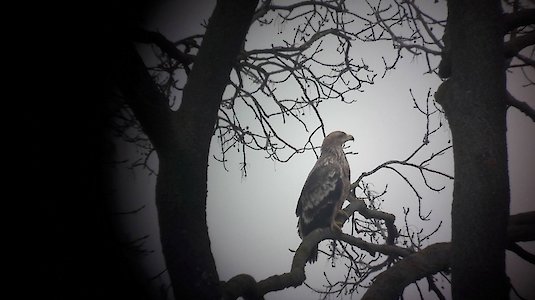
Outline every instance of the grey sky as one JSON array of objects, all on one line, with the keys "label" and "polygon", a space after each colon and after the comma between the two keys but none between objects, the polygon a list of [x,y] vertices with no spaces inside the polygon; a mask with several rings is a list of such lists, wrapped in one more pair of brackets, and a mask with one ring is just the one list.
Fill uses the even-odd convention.
[{"label": "grey sky", "polygon": [[[229,173],[212,157],[209,165],[207,210],[209,231],[220,280],[226,280],[240,273],[247,273],[260,280],[272,275],[288,272],[293,255],[288,249],[296,249],[300,242],[296,227],[295,207],[303,184],[316,159],[313,151],[295,156],[288,163],[280,163],[265,159],[265,152],[247,151],[247,177],[242,177],[240,166],[241,153],[232,151],[227,154]],[[319,107],[327,132],[341,130],[353,135],[355,139],[346,150],[359,154],[348,156],[353,181],[361,174],[388,160],[405,158],[421,143],[425,130],[425,117],[414,110],[409,88],[413,92],[420,105],[424,105],[428,89],[434,91],[441,81],[434,75],[422,76],[427,67],[423,58],[413,60],[408,56],[383,79],[377,78],[375,85],[363,87],[364,92],[356,95],[357,102],[349,105],[333,101],[322,103]],[[118,203],[113,207],[118,211],[127,211],[146,205],[138,214],[120,217],[116,221],[128,228],[123,235],[125,241],[149,234],[145,247],[156,251],[139,260],[147,277],[155,275],[164,268],[158,242],[156,212],[154,205],[154,192],[155,176],[148,176],[145,171],[132,171],[119,167],[116,171],[120,181]],[[403,226],[402,207],[410,207],[409,223],[416,227],[422,227],[431,232],[441,220],[442,226],[429,243],[450,240],[450,222],[452,181],[437,177],[431,177],[431,184],[446,188],[437,194],[424,188],[416,175],[414,181],[423,197],[422,206],[423,211],[432,210],[431,221],[424,223],[417,218],[417,199],[400,177],[386,171],[382,171],[367,179],[377,191],[382,191],[387,183],[389,187],[382,210],[395,214],[398,228]],[[535,124],[518,111],[511,109],[508,115],[508,138],[512,203],[511,214],[535,209],[533,180],[535,176]],[[173,40],[202,32],[201,22],[209,18],[214,1],[185,1],[180,3],[168,1],[161,10],[153,12],[153,23],[147,25]],[[535,296],[535,290],[528,280],[535,277],[535,267],[524,264],[517,266],[518,258],[508,254],[508,266],[513,284],[525,295]],[[320,261],[306,267],[307,283],[318,289],[325,283],[322,275],[325,270],[333,280],[341,279],[341,272],[346,271],[340,260],[334,268],[320,255]],[[320,297],[304,286],[267,294],[265,299],[315,299]],[[509,75],[509,85],[515,96],[534,105],[535,87],[520,88],[523,83],[521,77]],[[383,44],[378,46],[371,45],[358,49],[358,55],[371,64],[381,62],[378,53],[387,53],[392,50]],[[446,146],[451,137],[447,126],[443,126],[432,138],[430,148],[423,153],[427,155]],[[453,176],[453,157],[450,151],[432,163],[432,167]],[[300,127],[281,125],[283,135],[298,145],[307,136]],[[264,34],[258,35],[252,28],[247,39],[251,44],[269,41],[269,30],[263,29]],[[120,157],[134,157],[138,155],[133,149],[123,146],[124,152]],[[212,139],[211,154],[218,156],[219,147],[217,139]],[[440,121],[447,124],[444,116],[436,115],[432,121],[435,125]],[[525,244],[527,250],[535,251],[534,242]],[[297,89],[288,88],[283,91],[289,94],[298,93]],[[157,288],[160,279],[155,279],[150,285]],[[321,144],[321,137],[317,134],[315,144]],[[317,122],[310,113],[304,117]],[[327,250],[327,241],[319,247]],[[417,175],[411,171],[406,170],[407,174]],[[382,73],[378,66],[375,71]],[[273,31],[279,29],[274,24]]]}]

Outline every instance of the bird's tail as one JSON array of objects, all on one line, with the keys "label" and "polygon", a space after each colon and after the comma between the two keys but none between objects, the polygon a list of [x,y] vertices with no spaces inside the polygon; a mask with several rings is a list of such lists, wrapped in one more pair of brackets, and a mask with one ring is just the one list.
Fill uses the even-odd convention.
[{"label": "bird's tail", "polygon": [[316,262],[318,257],[318,245],[316,245],[311,251],[311,252],[307,261],[307,262],[312,263]]}]

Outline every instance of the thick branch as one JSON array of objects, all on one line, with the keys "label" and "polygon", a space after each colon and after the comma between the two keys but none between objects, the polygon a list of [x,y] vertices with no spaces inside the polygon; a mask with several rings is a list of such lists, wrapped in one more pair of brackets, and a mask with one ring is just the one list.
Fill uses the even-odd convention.
[{"label": "thick branch", "polygon": [[[418,280],[449,268],[449,260],[451,249],[451,243],[440,243],[434,244],[416,253],[411,253],[408,249],[386,244],[373,244],[347,234],[335,234],[327,228],[321,228],[315,230],[305,237],[295,253],[290,271],[286,273],[269,277],[257,283],[250,275],[241,274],[234,277],[224,284],[225,295],[224,299],[237,299],[240,295],[248,299],[263,299],[263,295],[269,292],[280,290],[290,287],[296,287],[302,284],[306,279],[304,267],[311,250],[320,242],[326,239],[336,239],[360,248],[373,255],[377,252],[396,257],[404,257],[398,263],[378,276],[362,299],[396,299],[403,291],[406,286]],[[510,242],[535,240],[535,211],[510,216],[508,234]],[[362,208],[360,202],[353,202],[344,209],[348,216]]]},{"label": "thick branch", "polygon": [[526,34],[516,37],[516,38],[504,43],[504,52],[506,57],[508,58],[512,57],[516,55],[523,49],[527,47],[535,44],[535,31],[533,31]]},{"label": "thick branch", "polygon": [[535,68],[535,60],[529,58],[525,56],[520,54],[516,54],[515,56],[520,60],[524,62],[526,64],[531,66]]},{"label": "thick branch", "polygon": [[[373,255],[378,252],[387,255],[397,257],[404,257],[408,256],[412,253],[404,248],[388,244],[375,244],[367,242],[359,238],[345,234],[338,234],[331,232],[329,228],[321,228],[315,230],[305,237],[295,253],[290,272],[279,275],[274,275],[256,283],[251,276],[243,274],[238,275],[229,280],[224,286],[226,299],[235,299],[239,296],[252,295],[251,298],[244,299],[261,299],[262,296],[269,292],[280,290],[290,287],[296,287],[302,284],[306,278],[304,268],[311,251],[317,244],[326,239],[335,239],[340,240],[357,247]],[[343,209],[348,216],[366,207],[363,201],[354,201]],[[348,217],[343,217],[339,220],[347,221]],[[257,287],[251,287],[254,283]]]},{"label": "thick branch", "polygon": [[347,11],[340,6],[336,5],[334,5],[320,1],[302,1],[300,2],[285,6],[283,5],[270,5],[269,8],[271,10],[281,10],[292,11],[295,9],[302,7],[311,6],[315,7],[320,6],[322,6],[328,9],[338,12],[342,12]]},{"label": "thick branch", "polygon": [[309,48],[317,41],[326,36],[331,34],[347,40],[352,40],[349,36],[337,29],[332,28],[328,29],[314,33],[307,41],[302,44],[298,46],[288,46],[290,47],[276,46],[268,49],[264,49],[250,50],[243,54],[245,56],[249,56],[269,53],[273,54],[288,53],[300,53],[305,50]]},{"label": "thick branch", "polygon": [[[397,263],[392,267],[379,275],[362,299],[397,299],[402,293],[405,287],[416,281],[449,268],[451,251],[451,243],[437,243],[407,257]],[[531,241],[535,240],[535,211],[509,216],[508,238],[511,244],[518,241]],[[529,252],[527,257],[533,256]]]},{"label": "thick branch", "polygon": [[165,53],[170,57],[176,60],[181,63],[184,67],[188,74],[190,70],[189,65],[194,62],[195,57],[194,55],[186,54],[181,51],[176,47],[174,43],[169,40],[159,32],[155,32],[140,29],[133,32],[133,39],[138,42],[145,43],[152,43],[156,45]]},{"label": "thick branch", "polygon": [[507,232],[510,242],[535,241],[535,210],[530,212],[522,213],[511,216],[509,220],[508,230]]},{"label": "thick branch", "polygon": [[[371,218],[384,220],[388,235],[387,236],[386,243],[390,245],[394,244],[395,239],[398,235],[397,229],[394,223],[395,221],[395,216],[389,213],[377,210],[372,210],[367,208],[365,203],[362,199],[357,199],[354,195],[350,194],[350,198],[349,200],[351,203],[344,210],[348,216],[354,213],[353,212],[357,211],[364,217],[368,219],[372,219]],[[339,221],[345,221],[348,217],[343,217],[346,219],[339,219]]]},{"label": "thick branch", "polygon": [[535,110],[527,103],[519,100],[514,97],[509,93],[508,94],[506,100],[508,105],[516,108],[530,118],[535,122]]},{"label": "thick branch", "polygon": [[290,287],[296,287],[301,285],[306,279],[304,268],[311,251],[317,244],[330,235],[330,230],[327,228],[323,228],[315,230],[305,237],[295,253],[294,256],[290,272],[279,275],[274,275],[263,280],[257,283],[251,280],[250,276],[242,274],[236,276],[232,278],[224,285],[225,293],[226,299],[236,299],[240,296],[244,296],[244,294],[240,294],[241,291],[247,291],[256,290],[255,296],[262,295],[272,291],[281,290]]},{"label": "thick branch", "polygon": [[505,33],[506,33],[514,29],[522,26],[526,26],[531,24],[535,24],[535,9],[525,9],[512,13],[504,14],[504,29]]},{"label": "thick branch", "polygon": [[449,267],[450,249],[450,243],[437,243],[409,256],[398,262],[390,268],[377,276],[374,282],[364,295],[362,300],[398,299],[406,286],[420,279],[444,270]]},{"label": "thick branch", "polygon": [[150,139],[153,145],[157,147],[166,141],[170,131],[173,127],[174,118],[173,113],[169,108],[168,99],[161,93],[148,72],[141,58],[131,43],[125,41],[121,43],[120,51],[115,53],[114,62],[114,78],[117,85],[125,99],[140,123],[144,131]]},{"label": "thick branch", "polygon": [[508,247],[508,249],[518,255],[519,257],[532,264],[535,264],[535,255],[529,252],[524,249],[519,245],[516,243],[511,243]]},{"label": "thick branch", "polygon": [[302,284],[306,278],[304,268],[311,251],[318,243],[326,239],[335,239],[343,241],[349,244],[360,248],[374,255],[377,252],[396,257],[404,257],[410,255],[409,251],[403,248],[392,245],[382,244],[373,244],[347,234],[339,234],[333,233],[328,227],[315,230],[305,237],[295,253],[290,272],[279,275],[274,275],[257,283],[258,295],[263,295],[269,292],[280,290],[290,287],[296,287]]},{"label": "thick branch", "polygon": [[262,295],[258,295],[258,290],[256,287],[257,283],[255,279],[251,276],[247,274],[241,274],[232,278],[224,284],[223,299],[236,299],[241,296],[246,300],[264,299]]}]

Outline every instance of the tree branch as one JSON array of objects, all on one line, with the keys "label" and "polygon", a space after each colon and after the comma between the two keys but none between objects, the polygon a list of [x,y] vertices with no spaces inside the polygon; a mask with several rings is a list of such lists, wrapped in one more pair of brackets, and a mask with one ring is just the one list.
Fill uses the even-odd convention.
[{"label": "tree branch", "polygon": [[176,60],[182,64],[187,74],[189,74],[190,70],[189,65],[194,62],[195,56],[193,55],[184,53],[177,48],[174,43],[169,40],[159,32],[148,31],[143,29],[139,29],[132,32],[132,37],[135,41],[143,43],[152,43],[156,45],[165,53],[170,57]]},{"label": "tree branch", "polygon": [[[430,246],[401,260],[389,269],[377,276],[374,282],[363,297],[362,300],[371,299],[377,300],[384,299],[398,299],[406,286],[418,280],[449,268],[451,249],[451,243],[438,243]],[[535,240],[535,211],[509,216],[508,238],[511,243],[519,241],[531,241]]]},{"label": "tree branch", "polygon": [[517,99],[508,92],[507,91],[507,95],[506,99],[507,105],[511,106],[516,108],[527,116],[532,119],[533,122],[535,122],[535,111],[528,103],[521,101]]},{"label": "tree branch", "polygon": [[258,295],[258,290],[256,287],[257,283],[255,279],[251,276],[247,274],[241,274],[232,278],[228,281],[222,284],[224,285],[223,294],[223,299],[236,299],[241,296],[246,300],[257,300],[264,299],[262,295]]},{"label": "tree branch", "polygon": [[[388,235],[387,234],[386,243],[390,245],[393,245],[396,237],[398,237],[397,229],[394,223],[395,221],[395,216],[389,213],[377,210],[367,209],[365,202],[361,199],[357,199],[351,192],[349,196],[350,206],[349,204],[344,210],[348,216],[354,213],[353,212],[357,211],[364,217],[368,219],[372,218],[377,219],[384,220]],[[337,220],[345,222],[346,216],[345,219],[339,218]]]},{"label": "tree branch", "polygon": [[[301,55],[301,52],[311,47],[315,42],[328,35],[334,35],[347,40],[352,40],[349,36],[337,29],[332,28],[316,32],[306,41],[302,44],[298,46],[293,45],[288,47],[282,46],[278,46],[272,47],[268,49],[257,49],[248,51],[242,54],[240,58],[241,60],[254,55],[265,54],[276,54],[281,55],[281,53],[292,53],[297,56],[297,55]],[[293,55],[289,54],[287,55]]]},{"label": "tree branch", "polygon": [[516,54],[515,57],[522,61],[526,64],[531,66],[535,68],[535,60],[529,58],[525,56],[520,54]]},{"label": "tree branch", "polygon": [[[336,239],[358,247],[373,255],[377,252],[397,257],[405,257],[392,267],[377,276],[374,282],[362,299],[396,299],[403,291],[406,286],[418,280],[449,268],[449,259],[451,251],[451,243],[440,243],[434,244],[416,253],[411,254],[409,250],[399,247],[385,244],[381,245],[366,242],[361,239],[345,234],[334,234],[327,228],[321,228],[314,231],[304,238],[301,244],[295,253],[290,272],[269,277],[257,283],[251,276],[244,274],[237,275],[224,284],[225,299],[237,299],[240,295],[247,299],[262,299],[266,293],[290,287],[296,287],[302,284],[306,279],[304,268],[311,249],[321,241],[327,239]],[[508,233],[510,241],[520,241],[535,240],[535,211],[516,215],[510,217],[510,224]],[[350,214],[362,208],[360,202],[353,202],[343,210]]]},{"label": "tree branch", "polygon": [[511,242],[530,241],[535,241],[535,210],[530,212],[522,213],[511,216],[509,220],[508,231],[508,237]]},{"label": "tree branch", "polygon": [[334,5],[320,1],[303,1],[289,5],[283,6],[285,5],[270,5],[269,8],[271,10],[285,10],[290,12],[294,10],[295,9],[306,6],[314,6],[312,7],[321,6],[330,9],[337,12],[344,12],[346,11],[343,7],[338,5]]},{"label": "tree branch", "polygon": [[529,252],[524,249],[519,245],[516,243],[510,243],[510,244],[507,249],[513,252],[519,256],[521,258],[532,264],[535,264],[535,255]]},{"label": "tree branch", "polygon": [[361,300],[368,300],[372,299],[376,300],[389,299],[393,300],[398,298],[402,293],[406,286],[420,279],[444,270],[449,267],[450,253],[450,243],[437,243],[430,246],[401,260],[385,271],[377,276],[375,280]]},{"label": "tree branch", "polygon": [[354,237],[350,235],[333,233],[329,228],[321,228],[315,230],[305,237],[295,253],[290,272],[279,275],[274,275],[257,283],[258,295],[264,295],[269,292],[280,290],[290,287],[296,287],[302,284],[306,278],[304,268],[311,251],[317,244],[326,239],[335,239],[343,241],[349,244],[360,248],[372,254],[377,252],[398,257],[402,257],[410,255],[410,251],[397,246],[384,244],[380,245],[367,242],[359,238]]},{"label": "tree branch", "polygon": [[169,100],[162,94],[153,80],[137,51],[132,43],[128,41],[122,41],[119,51],[115,52],[113,71],[114,79],[126,102],[133,111],[143,130],[154,146],[158,146],[165,142],[168,138],[169,131],[172,126],[175,117],[168,104]]},{"label": "tree branch", "polygon": [[[299,247],[295,252],[290,272],[278,275],[271,276],[257,283],[251,276],[244,274],[237,275],[224,284],[225,295],[226,299],[236,299],[240,296],[248,295],[252,297],[244,299],[262,299],[261,297],[267,293],[287,288],[300,286],[304,282],[306,278],[304,269],[308,258],[312,249],[325,239],[334,239],[342,241],[366,251],[375,257],[376,252],[395,257],[404,257],[408,256],[412,253],[404,248],[388,244],[376,244],[367,242],[359,238],[346,234],[333,233],[329,228],[320,228],[313,231],[303,239]],[[347,215],[351,215],[355,212],[367,207],[363,201],[356,201],[343,208]],[[347,221],[348,217],[344,216],[338,220]]]},{"label": "tree branch", "polygon": [[517,37],[511,40],[504,43],[504,51],[506,58],[509,58],[514,56],[518,54],[524,48],[535,44],[535,31],[533,31]]},{"label": "tree branch", "polygon": [[[329,228],[320,228],[313,231],[303,239],[299,247],[295,252],[290,271],[279,275],[274,275],[257,282],[250,275],[244,274],[237,275],[223,284],[224,294],[224,300],[235,299],[241,296],[246,300],[255,299],[263,299],[263,295],[290,287],[300,286],[306,279],[305,272],[305,266],[311,250],[319,243],[326,239],[336,239],[357,247],[373,255],[377,252],[394,257],[404,257],[390,268],[378,275],[362,299],[397,299],[406,286],[418,280],[448,269],[450,264],[451,243],[436,243],[416,253],[412,253],[407,249],[393,245],[369,243],[359,238],[346,234],[333,233]],[[510,216],[508,232],[510,242],[535,240],[535,211]],[[343,209],[349,216],[362,208],[363,202],[354,201]],[[344,217],[340,219],[346,221],[349,217]]]},{"label": "tree branch", "polygon": [[504,34],[519,27],[528,25],[535,24],[535,9],[525,9],[511,13],[504,14]]}]

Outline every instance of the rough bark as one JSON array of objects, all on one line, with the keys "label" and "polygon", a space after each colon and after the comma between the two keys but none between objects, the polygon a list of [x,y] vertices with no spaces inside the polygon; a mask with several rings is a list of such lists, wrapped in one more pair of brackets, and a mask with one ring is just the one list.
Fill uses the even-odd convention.
[{"label": "rough bark", "polygon": [[[390,268],[377,276],[370,288],[366,292],[362,299],[387,300],[394,300],[399,298],[408,285],[426,277],[442,271],[446,271],[450,269],[451,253],[451,243],[436,243],[422,250],[402,259]],[[513,251],[526,261],[533,263],[532,260],[533,255],[519,247],[515,242],[526,241],[535,241],[535,211],[510,216],[507,232],[508,241],[509,245],[508,250]]]},{"label": "rough bark", "polygon": [[390,268],[377,276],[372,284],[361,300],[394,300],[399,298],[407,286],[427,276],[433,275],[441,271],[448,269],[450,262],[450,243],[436,243],[420,251],[402,259]]},{"label": "rough bark", "polygon": [[451,77],[442,87],[437,99],[444,109],[452,132],[454,152],[455,176],[452,211],[452,291],[453,299],[508,299],[508,285],[505,270],[505,251],[507,244],[506,231],[509,212],[509,187],[506,136],[505,75],[504,71],[503,26],[500,1],[496,0],[458,1],[448,1],[448,29],[450,36]]},{"label": "rough bark", "polygon": [[127,43],[121,46],[122,51],[118,57],[118,85],[152,143],[158,155],[159,163],[156,191],[156,196],[162,248],[175,297],[182,299],[220,299],[219,279],[210,246],[206,217],[207,177],[209,146],[212,137],[223,92],[227,84],[232,65],[238,55],[251,21],[257,1],[242,0],[238,1],[223,0],[218,2],[211,17],[201,46],[183,92],[182,102],[178,111],[170,110],[167,99],[159,92],[138,55],[131,44]]}]

